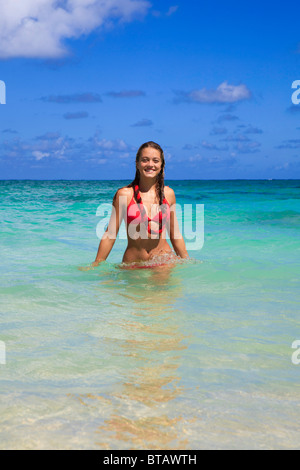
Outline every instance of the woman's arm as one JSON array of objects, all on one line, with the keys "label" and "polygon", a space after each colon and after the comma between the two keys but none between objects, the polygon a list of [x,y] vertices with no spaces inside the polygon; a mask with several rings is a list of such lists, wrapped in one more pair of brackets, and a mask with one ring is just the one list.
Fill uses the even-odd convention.
[{"label": "woman's arm", "polygon": [[123,188],[117,191],[113,199],[113,207],[112,212],[108,226],[100,241],[97,253],[95,260],[92,264],[92,266],[98,266],[100,262],[105,261],[112,249],[116,239],[123,219],[126,213],[127,204],[126,203],[127,199],[126,192]]},{"label": "woman's arm", "polygon": [[180,232],[177,218],[176,213],[176,200],[174,191],[171,188],[167,187],[166,195],[170,206],[170,222],[168,228],[168,233],[175,252],[179,256],[182,258],[189,258],[188,251],[187,253],[185,242]]},{"label": "woman's arm", "polygon": [[126,213],[127,205],[126,203],[127,199],[126,193],[122,187],[116,193],[113,199],[113,203],[112,212],[108,226],[100,241],[96,257],[94,262],[87,267],[80,267],[79,269],[83,271],[91,270],[90,269],[99,265],[99,263],[106,260],[115,242],[122,221]]}]

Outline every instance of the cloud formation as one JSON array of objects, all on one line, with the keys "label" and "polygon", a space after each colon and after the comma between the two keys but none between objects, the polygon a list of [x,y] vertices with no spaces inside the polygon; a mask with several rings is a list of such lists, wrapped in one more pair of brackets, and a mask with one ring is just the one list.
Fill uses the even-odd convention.
[{"label": "cloud formation", "polygon": [[255,153],[260,151],[261,143],[255,141],[247,142],[243,142],[241,141],[234,145],[234,149],[237,153],[242,154],[251,153]]},{"label": "cloud formation", "polygon": [[225,151],[229,149],[228,145],[223,146],[219,146],[216,144],[209,142],[208,142],[204,140],[201,145],[202,145],[202,147],[207,149],[210,150]]},{"label": "cloud formation", "polygon": [[241,154],[251,153],[255,153],[260,151],[261,143],[251,140],[246,133],[249,134],[253,133],[254,134],[261,133],[255,128],[249,127],[251,132],[239,133],[232,135],[228,135],[220,140],[223,142],[233,143],[233,147],[234,153]]},{"label": "cloud formation", "polygon": [[16,130],[9,128],[2,130],[2,133],[17,134],[18,132]]},{"label": "cloud formation", "polygon": [[294,115],[298,115],[300,112],[300,105],[291,105],[287,110],[287,112],[292,114]]},{"label": "cloud formation", "polygon": [[131,125],[133,126],[130,127],[148,127],[153,125],[153,122],[149,119],[145,119],[147,118],[143,119],[142,119]]},{"label": "cloud formation", "polygon": [[144,91],[138,90],[123,90],[119,92],[116,92],[112,91],[107,93],[107,95],[112,97],[115,98],[133,98],[143,96],[147,95],[146,94]]},{"label": "cloud formation", "polygon": [[210,135],[222,135],[227,133],[227,129],[223,127],[215,127],[211,130]]},{"label": "cloud formation", "polygon": [[0,160],[5,160],[19,162],[40,162],[45,160],[69,162],[71,163],[84,160],[88,162],[93,161],[99,163],[99,159],[112,158],[128,159],[131,154],[135,154],[136,149],[121,139],[111,140],[103,138],[101,140],[96,132],[90,139],[77,139],[64,135],[59,132],[47,132],[44,134],[36,137],[30,140],[25,140],[17,137],[5,140],[2,144],[0,154]]},{"label": "cloud formation", "polygon": [[128,22],[138,17],[142,17],[146,15],[151,5],[147,0],[16,0],[12,1],[0,0],[0,58],[22,57],[39,58],[55,58],[62,57],[68,54],[68,50],[64,42],[68,39],[76,39],[115,22]]},{"label": "cloud formation", "polygon": [[210,157],[204,156],[200,154],[196,154],[196,155],[189,157],[188,161],[192,163],[193,164],[201,163],[202,166],[203,164],[203,168],[207,168],[212,169],[233,167],[237,162],[236,158],[232,157],[232,156],[225,158],[223,158],[217,155],[212,157]]},{"label": "cloud formation", "polygon": [[250,141],[250,139],[246,136],[243,134],[238,134],[234,135],[230,135],[222,139],[223,141],[232,142],[243,142]]},{"label": "cloud formation", "polygon": [[249,126],[244,132],[248,134],[261,134],[264,132],[259,128],[251,126]]},{"label": "cloud formation", "polygon": [[216,122],[219,123],[221,123],[225,121],[228,122],[230,122],[235,121],[240,119],[235,115],[229,114],[225,114],[218,117]]},{"label": "cloud formation", "polygon": [[289,139],[284,141],[283,142],[283,143],[275,147],[275,148],[282,149],[296,149],[300,148],[300,139]]},{"label": "cloud formation", "polygon": [[65,113],[63,117],[68,120],[77,119],[81,119],[86,118],[90,115],[87,112],[83,111],[79,112],[69,113]]},{"label": "cloud formation", "polygon": [[175,99],[175,102],[189,102],[205,104],[215,104],[217,103],[222,104],[229,103],[233,103],[249,99],[251,98],[251,93],[247,86],[243,84],[237,85],[238,86],[231,85],[226,81],[220,84],[216,89],[209,89],[203,88],[199,90],[194,90],[189,92],[179,91],[175,92],[177,96]]},{"label": "cloud formation", "polygon": [[157,17],[157,18],[166,16],[167,17],[171,16],[175,13],[176,13],[179,7],[178,5],[173,5],[175,6],[170,6],[167,12],[163,12],[158,10],[153,10],[152,13],[153,16]]},{"label": "cloud formation", "polygon": [[41,101],[60,104],[79,103],[87,103],[102,102],[102,100],[99,94],[89,92],[87,93],[81,93],[69,95],[52,95],[40,98]]}]

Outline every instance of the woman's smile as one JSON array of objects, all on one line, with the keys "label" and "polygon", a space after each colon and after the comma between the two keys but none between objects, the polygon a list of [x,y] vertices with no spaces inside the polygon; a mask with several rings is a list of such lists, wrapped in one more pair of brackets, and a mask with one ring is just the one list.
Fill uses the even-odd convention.
[{"label": "woman's smile", "polygon": [[153,177],[158,175],[161,169],[162,162],[159,151],[155,149],[149,148],[143,150],[137,166],[141,173],[148,177]]}]

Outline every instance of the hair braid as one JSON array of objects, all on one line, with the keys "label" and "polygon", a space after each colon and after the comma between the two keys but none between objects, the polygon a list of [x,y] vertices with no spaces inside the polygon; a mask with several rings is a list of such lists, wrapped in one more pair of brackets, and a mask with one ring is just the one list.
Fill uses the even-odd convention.
[{"label": "hair braid", "polygon": [[[164,175],[165,161],[163,149],[160,146],[160,145],[152,141],[150,141],[141,145],[136,155],[136,164],[138,163],[141,155],[142,150],[148,147],[154,148],[160,152],[162,165],[161,170],[157,178],[155,189],[156,194],[162,215],[163,216],[167,209],[163,203],[165,198],[164,189]],[[134,180],[126,187],[132,187],[135,201],[139,204],[138,196],[139,194],[140,172],[137,168]],[[143,206],[141,206],[141,212],[145,213]],[[160,220],[160,230],[162,223],[160,218]]]},{"label": "hair braid", "polygon": [[[163,202],[165,198],[164,187],[164,164],[157,178],[156,187],[156,192],[160,206],[162,206]],[[163,208],[164,210],[164,207]]]}]

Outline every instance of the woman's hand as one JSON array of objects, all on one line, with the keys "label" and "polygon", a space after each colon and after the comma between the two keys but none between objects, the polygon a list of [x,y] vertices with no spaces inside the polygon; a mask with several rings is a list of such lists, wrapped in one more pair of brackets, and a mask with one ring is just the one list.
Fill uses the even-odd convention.
[{"label": "woman's hand", "polygon": [[81,271],[87,271],[92,269],[98,266],[100,262],[101,261],[95,261],[88,266],[79,267],[78,269]]}]

